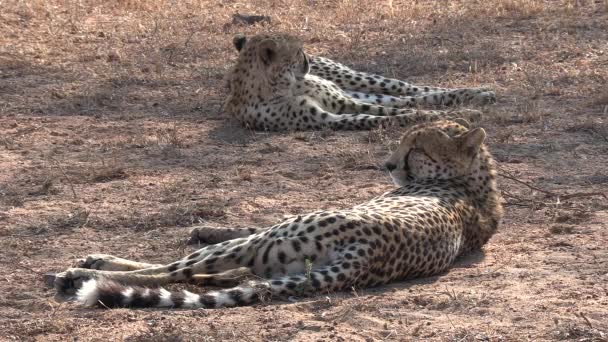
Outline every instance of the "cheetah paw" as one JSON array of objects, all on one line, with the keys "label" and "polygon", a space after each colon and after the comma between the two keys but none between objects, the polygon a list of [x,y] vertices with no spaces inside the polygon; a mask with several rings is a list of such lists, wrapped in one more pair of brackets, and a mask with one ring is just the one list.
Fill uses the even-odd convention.
[{"label": "cheetah paw", "polygon": [[468,121],[474,123],[479,122],[481,121],[483,117],[483,113],[481,111],[473,109],[458,109],[450,113],[449,117],[452,118],[463,118]]},{"label": "cheetah paw", "polygon": [[122,266],[120,262],[120,258],[111,255],[101,254],[92,254],[94,255],[89,255],[85,258],[77,260],[75,267],[78,268],[97,270],[118,271],[125,271],[130,269]]},{"label": "cheetah paw", "polygon": [[474,95],[471,101],[472,104],[481,105],[492,104],[496,102],[496,96],[495,92],[487,90],[485,88],[481,88],[485,91],[482,91]]},{"label": "cheetah paw", "polygon": [[203,245],[212,244],[216,243],[215,240],[217,241],[218,229],[213,227],[202,226],[193,228],[190,232],[190,236],[188,239],[187,244],[194,245],[202,244]]}]

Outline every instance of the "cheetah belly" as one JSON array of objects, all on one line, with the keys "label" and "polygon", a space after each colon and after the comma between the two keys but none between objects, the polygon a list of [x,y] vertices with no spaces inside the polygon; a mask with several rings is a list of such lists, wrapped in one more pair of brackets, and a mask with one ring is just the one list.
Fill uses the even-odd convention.
[{"label": "cheetah belly", "polygon": [[274,241],[267,245],[256,246],[257,252],[252,267],[252,271],[259,276],[268,277],[288,276],[307,272],[307,259],[311,266],[325,265],[332,260],[333,248],[326,248],[319,250],[311,240],[306,243],[298,242],[299,250],[297,251],[293,249],[292,241],[300,241],[296,235],[292,234],[277,238],[269,238],[267,237],[274,232],[280,235],[286,231],[286,228],[275,227],[261,234],[262,239],[268,238],[267,241]]}]

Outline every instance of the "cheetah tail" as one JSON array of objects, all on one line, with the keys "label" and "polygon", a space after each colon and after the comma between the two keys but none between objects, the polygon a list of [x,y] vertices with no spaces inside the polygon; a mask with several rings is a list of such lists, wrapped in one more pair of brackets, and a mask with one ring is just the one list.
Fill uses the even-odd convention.
[{"label": "cheetah tail", "polygon": [[101,308],[188,308],[192,309],[201,308],[215,308],[237,306],[251,304],[269,294],[270,286],[268,281],[251,281],[241,286],[198,294],[184,290],[171,292],[163,288],[148,288],[123,285],[110,280],[96,279],[90,279],[84,283],[77,293],[77,301],[86,306],[97,306]]}]

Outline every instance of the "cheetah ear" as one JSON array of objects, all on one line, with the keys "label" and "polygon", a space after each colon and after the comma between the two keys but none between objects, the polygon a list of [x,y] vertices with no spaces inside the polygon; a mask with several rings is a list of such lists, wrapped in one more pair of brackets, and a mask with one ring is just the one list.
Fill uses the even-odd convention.
[{"label": "cheetah ear", "polygon": [[267,66],[276,59],[276,54],[277,44],[274,40],[266,39],[259,44],[258,50],[258,54],[262,62]]},{"label": "cheetah ear", "polygon": [[465,133],[458,138],[460,145],[460,150],[468,156],[472,157],[477,154],[486,137],[486,131],[482,128],[476,128]]},{"label": "cheetah ear", "polygon": [[233,44],[236,49],[236,50],[240,52],[244,46],[247,40],[246,36],[242,34],[238,34],[233,37]]},{"label": "cheetah ear", "polygon": [[302,50],[301,54],[302,53],[304,61],[302,68],[302,73],[304,74],[308,74],[310,71],[310,65],[308,56]]}]

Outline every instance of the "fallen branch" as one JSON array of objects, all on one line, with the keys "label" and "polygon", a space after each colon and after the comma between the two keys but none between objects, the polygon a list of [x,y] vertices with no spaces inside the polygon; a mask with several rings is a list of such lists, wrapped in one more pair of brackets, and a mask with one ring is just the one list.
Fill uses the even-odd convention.
[{"label": "fallen branch", "polygon": [[606,198],[604,199],[608,199],[608,195],[604,193],[600,192],[578,192],[580,193],[564,194],[558,197],[562,200],[572,199],[570,198],[586,197],[599,196]]},{"label": "fallen branch", "polygon": [[499,170],[498,175],[504,178],[512,180],[518,183],[526,186],[530,188],[531,189],[544,193],[551,196],[558,196],[556,193],[546,190],[537,187],[526,182],[522,181],[518,179],[511,173],[501,168],[499,168]]},{"label": "fallen branch", "polygon": [[[577,192],[569,194],[564,194],[551,191],[540,188],[529,183],[521,180],[511,173],[499,167],[498,175],[502,177],[523,185],[531,189],[542,193],[548,196],[552,197],[556,197],[558,201],[562,200],[566,200],[574,198],[589,197],[600,196],[608,200],[608,194],[601,192]],[[521,201],[534,202],[534,203],[545,204],[545,203],[528,199],[523,199],[518,197],[503,190],[503,192],[508,196]]]},{"label": "fallen branch", "polygon": [[503,196],[504,197],[513,199],[520,202],[513,202],[505,201],[505,205],[511,205],[525,207],[531,207],[535,205],[547,205],[546,203],[539,201],[538,201],[531,199],[522,198],[511,193],[506,190],[502,189],[501,188],[501,192]]}]

